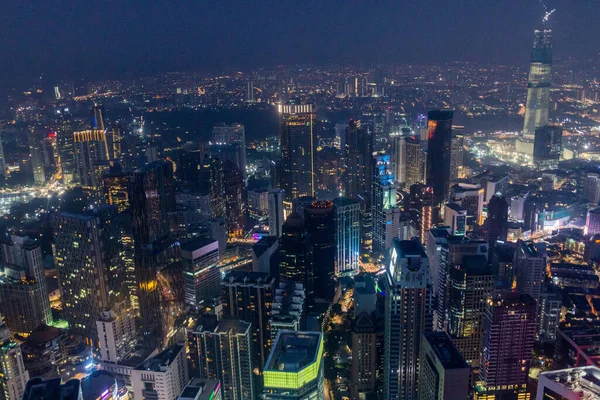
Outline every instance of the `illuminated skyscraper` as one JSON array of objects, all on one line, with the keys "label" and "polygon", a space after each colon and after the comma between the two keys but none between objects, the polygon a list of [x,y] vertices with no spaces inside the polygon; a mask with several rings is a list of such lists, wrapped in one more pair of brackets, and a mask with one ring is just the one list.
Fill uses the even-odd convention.
[{"label": "illuminated skyscraper", "polygon": [[273,236],[280,237],[282,233],[282,229],[284,221],[284,211],[283,202],[284,194],[283,190],[279,189],[272,189],[268,194],[268,215],[269,231],[269,235]]},{"label": "illuminated skyscraper", "polygon": [[548,26],[548,19],[552,11],[544,15],[541,28],[534,31],[534,39],[533,43],[528,81],[527,97],[525,109],[525,117],[523,131],[524,139],[531,141],[534,139],[536,129],[548,125],[549,115],[549,104],[551,81],[552,51],[552,31]]},{"label": "illuminated skyscraper", "polygon": [[424,157],[420,140],[414,136],[410,136],[405,139],[404,149],[405,155],[404,160],[405,182],[407,188],[417,183],[424,183]]},{"label": "illuminated skyscraper", "polygon": [[223,316],[237,318],[251,324],[251,332],[253,344],[253,358],[254,364],[261,372],[264,367],[270,348],[270,328],[269,324],[271,308],[275,289],[275,278],[268,273],[240,271],[231,271],[226,274],[221,283],[221,289],[223,309]]},{"label": "illuminated skyscraper", "polygon": [[198,239],[182,244],[181,249],[181,261],[183,266],[185,303],[193,309],[197,309],[202,305],[206,303],[210,304],[215,298],[219,298],[221,293],[221,276],[218,265],[219,257],[219,248],[218,241],[210,239]]},{"label": "illuminated skyscraper", "polygon": [[373,234],[372,251],[374,254],[381,255],[386,251],[386,245],[389,241],[386,235],[387,231],[386,226],[388,220],[387,215],[387,210],[395,208],[397,203],[396,194],[397,187],[391,168],[389,155],[378,155],[373,159],[374,165],[374,173],[372,191],[372,205],[371,210],[373,221]]},{"label": "illuminated skyscraper", "polygon": [[351,198],[356,198],[361,195],[369,194],[371,189],[372,173],[372,167],[373,139],[367,127],[362,125],[360,120],[350,120],[345,131],[345,138],[343,152],[345,175],[345,180],[344,185],[346,197]]},{"label": "illuminated skyscraper", "polygon": [[315,192],[316,150],[317,144],[315,126],[317,119],[313,104],[285,104],[279,105],[280,123],[281,168],[280,181],[280,188],[284,189],[287,201],[303,196],[314,196]]},{"label": "illuminated skyscraper", "polygon": [[547,125],[547,126],[536,128],[535,133],[533,152],[533,161],[538,171],[558,169],[562,147],[562,128],[558,126],[553,126]]},{"label": "illuminated skyscraper", "polygon": [[31,162],[33,173],[34,183],[37,185],[44,185],[46,181],[46,173],[44,165],[44,161],[42,145],[43,133],[41,128],[32,127],[28,133],[28,140]]},{"label": "illuminated skyscraper", "polygon": [[515,251],[513,264],[516,271],[517,285],[516,287],[519,292],[531,296],[537,302],[539,300],[545,275],[547,258],[548,257],[545,243],[537,243],[519,240]]},{"label": "illuminated skyscraper", "polygon": [[12,234],[9,240],[1,243],[1,261],[4,271],[4,275],[0,280],[0,309],[5,322],[12,332],[26,336],[39,325],[52,323],[52,317],[42,262],[43,260],[40,244],[24,234]]},{"label": "illuminated skyscraper", "polygon": [[377,342],[378,330],[374,319],[372,315],[366,312],[361,312],[352,322],[352,345],[351,388],[353,399],[360,399],[361,393],[375,393],[377,389],[377,373],[378,355]]},{"label": "illuminated skyscraper", "polygon": [[[132,172],[129,178],[129,196],[131,208],[136,280],[137,284],[142,329],[145,336],[159,346],[165,346],[165,339],[172,327],[173,319],[178,315],[181,304],[174,298],[175,288],[168,288],[170,269],[175,266],[179,256],[178,248],[170,233],[170,229],[174,224],[174,216],[175,204],[173,170],[171,162],[164,161],[149,164]],[[182,282],[177,288],[183,290]]]},{"label": "illuminated skyscraper", "polygon": [[74,132],[73,137],[76,166],[78,174],[79,182],[83,187],[93,189],[99,189],[102,175],[102,168],[107,162],[109,158],[109,154],[105,131],[103,130],[87,130],[83,131]]},{"label": "illuminated skyscraper", "polygon": [[245,185],[241,171],[233,162],[228,160],[223,165],[223,180],[225,192],[225,197],[219,201],[225,201],[226,219],[227,229],[229,237],[235,237],[242,236],[244,231],[247,217],[247,194]]},{"label": "illuminated skyscraper", "polygon": [[264,400],[303,400],[307,399],[316,400],[325,400],[324,372],[324,362],[323,353],[324,345],[323,334],[319,332],[309,332],[279,331],[266,364],[264,374]]},{"label": "illuminated skyscraper", "polygon": [[252,353],[252,331],[249,323],[235,319],[223,319],[217,322],[215,317],[207,316],[202,318],[194,334],[197,336],[200,376],[204,379],[216,379],[221,380],[223,400],[246,400],[255,398],[255,386],[253,376],[254,367]]},{"label": "illuminated skyscraper", "polygon": [[463,156],[464,136],[461,134],[455,134],[452,140],[451,151],[450,174],[450,180],[454,181],[462,177],[463,165]]},{"label": "illuminated skyscraper", "polygon": [[288,218],[284,224],[282,230],[282,235],[279,240],[280,246],[280,251],[279,278],[283,281],[290,280],[302,283],[306,291],[306,298],[311,302],[313,301],[315,281],[314,270],[313,248],[305,228],[303,219],[298,213],[293,212]]},{"label": "illuminated skyscraper", "polygon": [[596,205],[600,202],[600,175],[593,173],[589,173],[585,175],[584,186],[583,198],[589,203]]},{"label": "illuminated skyscraper", "polygon": [[453,111],[447,110],[437,110],[428,112],[428,142],[427,149],[426,178],[427,186],[431,187],[433,192],[433,213],[432,217],[434,224],[439,221],[441,208],[448,198],[451,164],[452,140],[452,127]]},{"label": "illuminated skyscraper", "polygon": [[29,372],[25,369],[21,349],[19,344],[11,340],[10,335],[10,331],[6,325],[2,324],[0,326],[0,397],[4,400],[21,400],[24,393],[27,382],[29,379]]},{"label": "illuminated skyscraper", "polygon": [[483,349],[479,376],[480,380],[475,386],[475,399],[508,399],[529,400],[530,396],[526,389],[529,381],[529,368],[531,361],[536,328],[536,303],[529,295],[516,293],[504,293],[500,298],[491,302],[486,311],[484,327]]},{"label": "illuminated skyscraper", "polygon": [[343,197],[334,199],[335,227],[335,236],[337,252],[335,270],[336,274],[340,274],[358,271],[360,254],[360,203],[361,202]]},{"label": "illuminated skyscraper", "polygon": [[62,175],[62,180],[64,184],[69,184],[74,182],[79,177],[76,173],[74,146],[73,138],[74,139],[72,122],[70,113],[68,111],[64,111],[61,115],[56,131],[57,137],[56,137],[59,160],[60,171]]},{"label": "illuminated skyscraper", "polygon": [[247,161],[246,152],[245,129],[244,125],[238,124],[218,124],[213,127],[212,131],[213,139],[213,143],[220,145],[227,145],[238,144],[238,156],[236,163],[241,172],[243,177],[246,177],[246,173]]},{"label": "illuminated skyscraper", "polygon": [[452,265],[448,274],[449,314],[447,331],[453,342],[472,369],[478,370],[483,343],[484,317],[488,300],[492,299],[494,287],[494,276],[492,268],[488,264],[487,257],[483,255],[468,255],[463,257],[462,264]]},{"label": "illuminated skyscraper", "polygon": [[423,334],[432,329],[432,321],[431,286],[429,268],[429,261],[419,240],[403,241],[395,238],[390,252],[389,263],[386,268],[385,289],[384,377],[383,398],[388,399],[411,400],[419,398],[419,381],[421,366],[421,346]]},{"label": "illuminated skyscraper", "polygon": [[508,226],[508,212],[509,206],[505,197],[500,194],[494,194],[488,202],[488,215],[485,222],[486,228],[486,238],[491,247],[495,245],[496,241],[500,241],[504,242],[507,240]]},{"label": "illuminated skyscraper", "polygon": [[122,292],[124,268],[120,254],[121,247],[119,226],[116,221],[116,208],[105,205],[98,208],[93,214],[85,215],[62,213],[54,216],[53,227],[55,250],[55,259],[58,269],[64,317],[67,321],[72,331],[84,336],[88,345],[96,345],[98,338],[96,319],[101,312],[110,307]]}]

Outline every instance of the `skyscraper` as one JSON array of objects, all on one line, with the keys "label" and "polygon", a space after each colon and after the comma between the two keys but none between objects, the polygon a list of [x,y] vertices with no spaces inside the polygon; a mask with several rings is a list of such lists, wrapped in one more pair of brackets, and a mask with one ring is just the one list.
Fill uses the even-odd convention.
[{"label": "skyscraper", "polygon": [[343,197],[333,200],[334,207],[335,233],[335,237],[337,253],[335,261],[335,273],[340,274],[358,271],[360,254],[360,205],[359,201]]},{"label": "skyscraper", "polygon": [[419,376],[421,368],[421,342],[423,333],[430,330],[432,326],[431,299],[431,288],[428,259],[421,245],[417,240],[409,241],[401,241],[396,238],[393,242],[386,271],[384,372],[384,399],[393,399],[410,400],[418,398],[419,392]]},{"label": "skyscraper", "polygon": [[451,163],[452,141],[452,127],[453,111],[447,110],[437,110],[428,112],[428,136],[426,174],[426,178],[427,186],[431,187],[433,192],[433,223],[439,222],[441,207],[446,201],[448,197]]},{"label": "skyscraper", "polygon": [[423,337],[422,364],[419,399],[422,400],[436,400],[469,399],[470,379],[471,372],[468,365],[459,351],[454,345],[448,336],[445,332],[426,332]]},{"label": "skyscraper", "polygon": [[449,314],[447,332],[455,345],[474,372],[478,370],[483,343],[484,319],[487,302],[493,298],[494,282],[493,270],[489,265],[486,257],[482,255],[469,255],[463,257],[463,263],[451,267],[448,274]]},{"label": "skyscraper", "polygon": [[505,197],[500,194],[495,194],[488,203],[488,215],[485,223],[486,225],[486,236],[488,242],[492,247],[499,240],[503,242],[507,240],[508,226],[508,203]]},{"label": "skyscraper", "polygon": [[73,133],[74,151],[79,182],[83,187],[96,190],[100,188],[102,166],[103,168],[109,160],[109,153],[105,130],[86,130]]},{"label": "skyscraper", "polygon": [[541,28],[534,31],[534,36],[528,80],[527,91],[527,97],[525,109],[525,117],[523,131],[524,139],[533,140],[535,135],[536,129],[548,125],[549,113],[549,104],[551,81],[552,51],[552,32],[548,25],[548,19],[551,13],[545,13]]},{"label": "skyscraper", "polygon": [[600,208],[589,209],[586,218],[586,235],[593,235],[600,234]]},{"label": "skyscraper", "polygon": [[12,332],[26,336],[41,324],[51,324],[52,318],[47,288],[42,263],[42,251],[39,243],[29,238],[24,234],[12,234],[10,240],[0,244],[2,256],[1,262],[4,268],[4,275],[0,281],[0,308],[6,324]]},{"label": "skyscraper", "polygon": [[275,288],[275,278],[267,273],[260,272],[230,271],[225,276],[221,284],[223,311],[225,317],[237,318],[251,324],[251,330],[254,365],[262,372],[270,349],[270,331],[269,324],[270,314]]},{"label": "skyscraper", "polygon": [[513,263],[516,270],[516,287],[519,292],[531,296],[536,302],[539,301],[546,269],[547,255],[545,243],[537,243],[518,240]]},{"label": "skyscraper", "polygon": [[390,242],[386,236],[387,210],[395,208],[397,203],[396,194],[396,188],[397,188],[391,168],[389,155],[378,155],[373,159],[374,165],[374,174],[371,201],[372,203],[371,212],[373,220],[373,236],[372,251],[374,254],[381,255],[387,250],[385,242]]},{"label": "skyscraper", "polygon": [[240,170],[232,161],[226,161],[223,166],[225,196],[224,200],[225,204],[227,229],[229,237],[237,237],[243,235],[247,217],[247,194],[245,184]]},{"label": "skyscraper", "polygon": [[584,191],[583,196],[586,201],[597,206],[600,201],[600,175],[592,173],[588,173],[585,177],[584,182]]},{"label": "skyscraper", "polygon": [[317,400],[324,400],[325,396],[323,351],[324,345],[323,334],[319,332],[307,332],[279,331],[265,366],[264,377],[264,399],[269,400],[302,400],[306,399]]},{"label": "skyscraper", "polygon": [[238,154],[238,159],[236,163],[244,179],[246,176],[247,159],[246,152],[245,127],[239,123],[231,124],[226,124],[225,123],[214,125],[212,131],[213,143],[225,145],[237,144],[239,147]]},{"label": "skyscraper", "polygon": [[424,157],[420,140],[414,136],[409,136],[404,139],[405,141],[404,150],[406,155],[404,159],[405,182],[405,186],[409,187],[417,183],[424,183]]},{"label": "skyscraper", "polygon": [[332,201],[316,201],[304,209],[304,216],[306,230],[313,250],[314,266],[314,274],[315,282],[319,283],[314,285],[314,294],[316,298],[332,300],[334,295],[335,285],[334,277],[335,273],[336,244],[335,239],[335,224],[334,205]]},{"label": "skyscraper", "polygon": [[352,324],[352,346],[351,389],[353,399],[359,400],[361,393],[375,393],[377,389],[377,358],[378,354],[377,347],[377,331],[375,322],[373,316],[368,313],[364,312],[355,318]]},{"label": "skyscraper", "polygon": [[455,134],[452,139],[451,150],[450,173],[450,180],[453,181],[457,180],[458,178],[462,178],[463,164],[463,156],[464,136],[461,134]]},{"label": "skyscraper", "polygon": [[527,400],[531,397],[527,392],[529,369],[535,336],[536,324],[536,303],[529,295],[516,293],[504,293],[501,298],[491,302],[486,311],[481,367],[479,376],[480,380],[475,387],[475,399],[487,399],[494,398]]},{"label": "skyscraper", "polygon": [[174,399],[181,394],[189,379],[188,369],[188,365],[186,361],[186,346],[176,345],[166,349],[160,353],[146,360],[140,365],[131,371],[131,383],[135,398],[146,399]]},{"label": "skyscraper", "polygon": [[210,239],[196,239],[181,245],[181,261],[183,265],[185,304],[195,309],[206,303],[210,304],[213,299],[220,297],[221,290],[220,286],[221,282],[221,274],[218,266],[219,256],[219,246],[218,241]]},{"label": "skyscraper", "polygon": [[345,131],[345,138],[343,152],[343,164],[345,172],[344,177],[345,196],[351,198],[356,198],[361,195],[369,194],[371,189],[372,171],[373,138],[367,127],[361,124],[361,120],[350,120]]},{"label": "skyscraper", "polygon": [[302,283],[306,291],[306,298],[311,302],[313,301],[315,281],[314,268],[313,248],[305,229],[302,217],[297,213],[293,212],[288,218],[284,224],[282,230],[283,232],[280,238],[280,251],[279,278],[283,281],[290,280]]},{"label": "skyscraper", "polygon": [[41,128],[32,127],[28,132],[28,141],[31,161],[33,172],[34,183],[37,185],[44,185],[46,181],[46,173],[44,165],[44,161],[42,145],[43,132]]},{"label": "skyscraper", "polygon": [[120,253],[120,231],[116,219],[116,209],[112,206],[105,205],[100,207],[92,214],[85,215],[62,213],[54,216],[53,227],[55,250],[55,256],[59,277],[64,316],[72,331],[84,336],[88,345],[95,345],[99,339],[95,321],[102,311],[111,307],[115,300],[121,295],[124,269]]},{"label": "skyscraper", "polygon": [[254,365],[252,355],[252,341],[251,324],[235,319],[223,319],[217,322],[215,318],[208,316],[202,318],[194,334],[197,336],[200,376],[204,379],[217,379],[221,381],[223,400],[246,400],[255,398],[255,388],[253,376]]},{"label": "skyscraper", "polygon": [[406,156],[406,137],[401,135],[395,135],[390,137],[391,149],[392,170],[396,179],[399,184],[403,184],[406,180],[406,166],[407,164],[405,160]]},{"label": "skyscraper", "polygon": [[129,178],[129,196],[131,207],[132,225],[135,259],[135,270],[140,310],[140,320],[144,334],[148,338],[153,339],[162,346],[171,326],[172,319],[178,314],[178,302],[168,297],[174,293],[166,287],[168,280],[158,278],[165,277],[169,272],[169,268],[173,267],[179,256],[178,248],[171,235],[170,229],[173,224],[173,218],[175,207],[173,169],[171,162],[162,161],[149,164],[132,172]]},{"label": "skyscraper", "polygon": [[115,303],[114,307],[101,312],[96,322],[96,326],[98,333],[100,353],[100,357],[105,369],[109,369],[105,366],[111,364],[115,365],[120,361],[128,357],[135,348],[137,331],[135,321],[135,316],[132,309],[128,307],[125,301]]},{"label": "skyscraper", "polygon": [[314,196],[315,192],[316,150],[317,142],[316,138],[315,125],[317,121],[314,106],[310,104],[283,104],[278,106],[280,117],[280,129],[281,163],[280,186],[285,192],[287,201],[303,196]]},{"label": "skyscraper", "polygon": [[536,128],[533,149],[533,161],[538,171],[558,169],[562,146],[562,128],[558,126],[553,126],[547,125],[542,127]]},{"label": "skyscraper", "polygon": [[269,231],[269,235],[272,236],[280,237],[282,233],[282,229],[284,221],[284,213],[283,204],[284,194],[283,190],[279,189],[272,189],[268,194],[268,215]]},{"label": "skyscraper", "polygon": [[29,379],[29,372],[25,369],[21,349],[19,344],[11,340],[10,335],[10,331],[6,325],[2,324],[0,326],[0,397],[5,400],[21,400],[24,393],[27,382]]}]

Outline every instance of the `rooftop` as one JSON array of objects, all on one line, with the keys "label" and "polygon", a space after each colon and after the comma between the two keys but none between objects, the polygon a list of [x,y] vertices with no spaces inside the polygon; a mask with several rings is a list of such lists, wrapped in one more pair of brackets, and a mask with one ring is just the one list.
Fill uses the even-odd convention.
[{"label": "rooftop", "polygon": [[270,248],[275,244],[276,244],[278,240],[277,236],[264,236],[253,246],[253,250],[256,256],[259,257],[266,251]]},{"label": "rooftop", "polygon": [[179,345],[175,345],[163,351],[154,357],[147,360],[141,365],[136,368],[136,370],[145,370],[157,372],[161,372],[165,368],[169,366],[183,349],[183,346]]},{"label": "rooftop", "polygon": [[323,339],[321,332],[307,332],[285,331],[281,330],[278,334],[266,364],[266,370],[289,372],[298,372],[308,365],[317,361],[320,346]]},{"label": "rooftop", "polygon": [[213,398],[216,393],[220,391],[220,382],[217,380],[205,380],[198,378],[194,378],[188,383],[177,400],[209,400]]},{"label": "rooftop", "polygon": [[77,379],[72,379],[61,385],[61,378],[56,378],[47,380],[37,377],[29,380],[27,383],[22,399],[25,400],[79,400],[80,381]]},{"label": "rooftop", "polygon": [[399,240],[398,238],[394,238],[394,246],[397,250],[400,256],[417,256],[426,257],[426,255],[420,241],[416,240]]},{"label": "rooftop", "polygon": [[202,238],[198,239],[195,239],[181,244],[181,250],[192,252],[196,250],[211,244],[215,242],[215,240],[206,238]]},{"label": "rooftop", "polygon": [[264,272],[242,271],[234,270],[226,273],[226,274],[222,281],[223,285],[237,284],[248,285],[274,285],[275,278],[268,273]]},{"label": "rooftop", "polygon": [[545,372],[541,373],[539,377],[539,385],[550,389],[556,392],[558,389],[563,388],[574,394],[577,394],[577,398],[588,399],[600,398],[600,368],[593,366],[574,368]]},{"label": "rooftop", "polygon": [[84,398],[85,399],[94,399],[101,398],[102,394],[108,391],[112,391],[117,384],[115,376],[110,372],[103,370],[99,370],[91,373],[91,374],[81,381],[81,386]]},{"label": "rooftop", "polygon": [[448,335],[444,332],[427,332],[423,335],[428,342],[445,369],[449,369],[470,368],[461,354],[457,349]]}]

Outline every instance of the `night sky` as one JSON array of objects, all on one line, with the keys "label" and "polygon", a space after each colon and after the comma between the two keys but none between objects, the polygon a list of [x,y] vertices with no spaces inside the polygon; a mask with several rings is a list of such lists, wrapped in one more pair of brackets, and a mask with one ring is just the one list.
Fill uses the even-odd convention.
[{"label": "night sky", "polygon": [[[61,0],[4,0],[0,12],[0,79],[7,80],[35,76],[41,73],[58,76],[119,77],[165,71],[215,70],[297,63],[370,65],[377,62],[430,63],[464,60],[486,63],[527,64],[533,29],[538,27],[544,10],[538,0],[368,0],[200,0],[196,1],[164,0],[103,0],[99,1]],[[552,20],[555,40],[555,57],[587,58],[590,52],[600,52],[600,0],[546,0],[547,6],[558,9]]]}]

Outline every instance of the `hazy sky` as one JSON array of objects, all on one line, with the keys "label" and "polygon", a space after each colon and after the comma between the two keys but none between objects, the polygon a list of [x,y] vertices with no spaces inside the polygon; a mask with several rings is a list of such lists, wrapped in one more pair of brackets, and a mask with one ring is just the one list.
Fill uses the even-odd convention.
[{"label": "hazy sky", "polygon": [[[544,10],[538,0],[223,0],[102,0],[98,1],[64,0],[3,0],[0,14],[0,79],[9,80],[49,73],[82,76],[121,76],[159,71],[210,69],[296,63],[329,63],[418,62],[422,63],[458,60],[517,64],[527,64],[533,31],[539,24]],[[548,6],[558,9],[552,20],[555,40],[555,57],[587,57],[586,52],[600,52],[600,0],[546,0]]]}]

